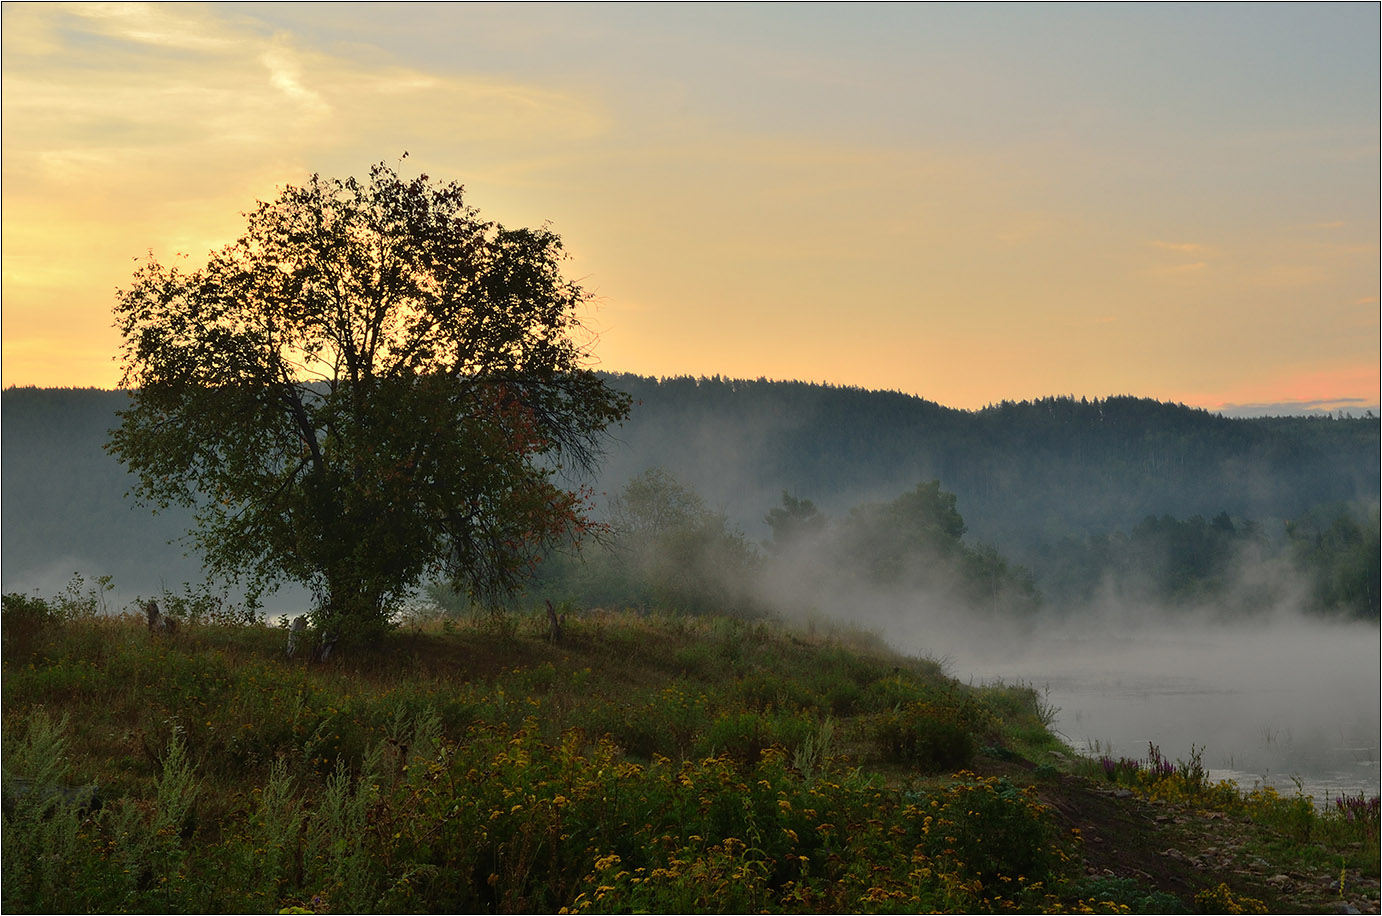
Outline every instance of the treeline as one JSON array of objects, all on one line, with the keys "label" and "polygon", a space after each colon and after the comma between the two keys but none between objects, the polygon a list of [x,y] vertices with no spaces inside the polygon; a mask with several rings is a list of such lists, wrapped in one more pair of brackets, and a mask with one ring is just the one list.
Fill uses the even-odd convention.
[{"label": "treeline", "polygon": [[[967,525],[956,507],[956,498],[933,479],[888,500],[858,505],[836,519],[827,516],[810,500],[787,493],[762,517],[770,536],[756,543],[665,469],[653,468],[636,477],[612,501],[612,520],[593,543],[551,556],[534,578],[527,595],[530,602],[753,616],[816,611],[839,618],[869,607],[888,606],[893,613],[1009,621],[1029,618],[1042,608],[1055,615],[1125,609],[1144,616],[1149,613],[1225,617],[1262,615],[1285,609],[1366,620],[1378,620],[1382,553],[1377,506],[1366,512],[1348,505],[1320,508],[1286,524],[1275,538],[1258,523],[1221,513],[1211,519],[1148,516],[1131,529],[1046,545],[1041,558],[1042,588],[1032,570],[1011,562],[993,545],[966,539]],[[465,598],[434,588],[432,598],[453,613],[476,610]]]},{"label": "treeline", "polygon": [[[557,554],[538,571],[529,593],[536,600],[566,601],[578,606],[659,608],[692,613],[723,612],[748,616],[805,610],[836,611],[867,596],[915,605],[928,603],[988,612],[1027,615],[1038,609],[1039,599],[1029,571],[1012,567],[989,545],[965,543],[966,525],[955,507],[955,495],[942,491],[937,481],[923,483],[891,500],[857,506],[841,519],[829,519],[811,502],[783,493],[781,503],[764,515],[772,536],[763,544],[750,540],[722,513],[709,509],[698,493],[662,469],[651,469],[630,482],[614,501],[613,517],[604,537],[580,551]],[[458,609],[468,606],[437,591],[442,603]]]},{"label": "treeline", "polygon": [[1128,532],[1118,531],[1078,539],[1069,537],[1041,545],[1037,559],[1043,592],[1055,607],[1082,608],[1111,603],[1126,607],[1154,607],[1234,615],[1254,614],[1289,607],[1317,613],[1377,621],[1382,615],[1379,584],[1382,579],[1382,554],[1378,505],[1342,504],[1318,507],[1275,528],[1222,513],[1208,520],[1198,514],[1188,519],[1148,515]]},{"label": "treeline", "polygon": [[1282,418],[1232,419],[1198,409],[1141,398],[1080,399],[1061,397],[998,404],[978,411],[961,411],[903,394],[790,382],[679,378],[660,380],[618,374],[609,380],[635,397],[634,417],[619,437],[627,446],[613,449],[600,482],[615,488],[650,466],[664,467],[696,488],[712,505],[721,506],[747,531],[761,531],[760,507],[775,501],[781,490],[810,495],[826,512],[841,513],[864,501],[886,498],[924,480],[936,479],[953,494],[974,534],[1027,561],[1040,542],[1126,529],[1148,515],[1183,518],[1227,512],[1233,517],[1279,522],[1301,515],[1320,505],[1376,499],[1380,487],[1378,419]]},{"label": "treeline", "polygon": [[[701,517],[721,519],[728,539],[701,525],[689,528],[716,545],[703,562],[717,571],[749,566],[786,568],[778,515],[807,501],[828,523],[816,547],[831,570],[863,542],[868,523],[919,484],[935,481],[963,522],[966,563],[977,581],[1027,570],[1047,609],[1067,607],[1101,597],[1183,604],[1229,601],[1252,606],[1292,595],[1308,606],[1376,617],[1376,505],[1379,489],[1379,425],[1376,417],[1232,419],[1177,405],[1130,397],[1085,400],[1065,397],[1005,403],[966,412],[902,394],[803,383],[610,375],[607,379],[636,400],[630,421],[615,433],[595,485],[598,512],[611,526],[634,521],[640,493],[626,490],[654,467],[695,496]],[[193,524],[190,512],[175,510],[156,516],[124,498],[133,481],[102,448],[126,394],[94,390],[11,388],[2,394],[4,577],[7,590],[56,589],[77,569],[90,577],[112,575],[122,593],[150,593],[200,578],[199,564],[168,544]],[[638,601],[653,601],[690,572],[668,568]],[[1260,573],[1258,598],[1251,595],[1249,569]],[[887,578],[889,560],[882,554],[874,573]],[[583,573],[613,583],[609,569]],[[625,546],[624,571],[634,567]]]},{"label": "treeline", "polygon": [[39,589],[52,593],[78,571],[92,578],[110,574],[122,588],[149,594],[158,589],[161,580],[171,585],[200,578],[200,564],[168,544],[182,535],[194,522],[189,510],[173,510],[156,516],[125,498],[135,480],[103,448],[108,430],[119,423],[115,413],[129,403],[125,392],[90,389],[11,388],[0,394],[0,477],[2,481],[3,573],[6,591]]}]

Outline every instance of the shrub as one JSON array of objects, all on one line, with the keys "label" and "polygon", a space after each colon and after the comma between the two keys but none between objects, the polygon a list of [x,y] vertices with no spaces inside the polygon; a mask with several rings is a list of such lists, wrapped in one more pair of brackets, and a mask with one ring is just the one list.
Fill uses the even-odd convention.
[{"label": "shrub", "polygon": [[923,773],[949,772],[965,768],[972,764],[976,748],[971,724],[964,710],[951,706],[938,705],[921,699],[898,706],[875,717],[872,732],[877,746],[886,760],[911,766]]},{"label": "shrub", "polygon": [[3,640],[6,653],[17,657],[26,656],[32,651],[35,641],[46,631],[60,624],[61,618],[56,609],[43,599],[36,596],[31,597],[18,593],[9,593],[0,598],[0,636]]},{"label": "shrub", "polygon": [[960,773],[961,782],[937,792],[924,807],[918,806],[924,815],[922,846],[931,857],[953,860],[981,882],[987,894],[1002,894],[1005,884],[1025,885],[1035,880],[1043,880],[1064,857],[1055,841],[1055,831],[1033,787],[1019,788],[1004,778],[980,778],[971,773]]},{"label": "shrub", "polygon": [[56,722],[41,709],[27,720],[22,736],[10,735],[6,749],[3,782],[4,807],[2,868],[4,908],[7,912],[48,905],[54,911],[78,911],[86,908],[73,892],[73,879],[92,852],[84,837],[88,819],[76,799],[60,790],[66,775],[66,718]]}]

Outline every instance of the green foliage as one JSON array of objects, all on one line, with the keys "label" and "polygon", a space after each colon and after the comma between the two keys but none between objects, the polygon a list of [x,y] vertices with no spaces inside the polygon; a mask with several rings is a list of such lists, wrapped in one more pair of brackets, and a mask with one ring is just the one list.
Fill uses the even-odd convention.
[{"label": "green foliage", "polygon": [[185,582],[181,592],[170,592],[165,587],[158,600],[160,609],[163,614],[187,624],[235,627],[255,625],[260,619],[260,606],[252,595],[249,600],[237,604],[229,601],[224,595],[216,594],[204,583],[195,586]]},{"label": "green foliage", "polygon": [[[921,484],[891,502],[857,506],[846,519],[832,523],[808,501],[783,493],[783,507],[772,509],[765,519],[774,531],[765,556],[729,525],[725,515],[708,510],[699,494],[664,470],[655,467],[634,478],[612,502],[613,531],[608,551],[589,551],[577,561],[561,557],[543,569],[532,587],[535,595],[577,599],[584,604],[667,608],[690,613],[760,615],[782,601],[782,581],[813,594],[933,589],[975,608],[994,613],[1030,613],[1040,602],[1030,572],[1010,565],[992,546],[963,544],[964,522],[955,507],[955,495],[941,490],[938,481]],[[449,607],[456,607],[446,594],[436,594]]]},{"label": "green foliage", "polygon": [[822,534],[828,520],[809,499],[800,499],[783,490],[781,499],[782,505],[769,510],[764,519],[772,533],[767,546],[771,552],[778,553],[796,543],[815,539]]},{"label": "green foliage", "polygon": [[614,567],[621,575],[635,604],[690,612],[753,613],[749,584],[757,563],[757,553],[741,534],[730,528],[726,516],[709,511],[699,496],[665,471],[654,468],[631,481],[613,503]]},{"label": "green foliage", "polygon": [[[1046,546],[1036,561],[1056,599],[1074,604],[1090,601],[1098,589],[1113,589],[1123,600],[1170,608],[1217,607],[1228,613],[1253,613],[1272,606],[1279,597],[1266,577],[1275,549],[1263,528],[1246,519],[1234,519],[1224,511],[1209,520],[1198,514],[1183,520],[1167,515],[1147,515],[1128,532],[1101,533],[1082,540],[1068,538]],[[1244,581],[1244,564],[1251,564],[1253,576]]]},{"label": "green foliage", "polygon": [[[569,729],[548,743],[533,716],[514,729],[472,725],[459,742],[441,735],[435,715],[424,709],[410,718],[400,714],[352,772],[341,763],[315,790],[301,796],[284,763],[274,764],[262,784],[224,814],[218,844],[191,843],[198,784],[180,740],[171,741],[150,808],[123,802],[113,815],[7,818],[6,909],[78,902],[71,889],[90,894],[89,905],[109,908],[113,890],[122,894],[118,908],[164,910],[320,907],[359,912],[425,909],[521,911],[628,907],[658,911],[848,909],[895,898],[914,906],[965,907],[985,897],[1019,899],[1026,885],[1048,879],[1060,858],[1049,831],[1028,823],[1042,814],[1039,806],[1001,781],[972,779],[932,795],[904,798],[822,752],[810,774],[788,765],[784,751],[766,747],[754,761],[722,755],[675,762],[659,755],[645,766],[624,761],[617,745]],[[31,729],[31,739],[51,760],[61,755],[61,726],[48,723]],[[994,828],[981,842],[981,821]],[[909,854],[892,854],[899,841]]]},{"label": "green foliage", "polygon": [[113,903],[132,910],[157,911],[186,908],[202,909],[212,905],[188,871],[194,850],[186,841],[194,829],[193,806],[199,789],[184,744],[176,734],[168,744],[160,773],[154,782],[154,798],[146,805],[127,798],[99,807],[92,804],[93,794],[66,791],[62,784],[68,773],[67,720],[55,722],[40,709],[31,716],[17,750],[7,755],[5,774],[6,812],[4,822],[3,892],[6,910],[79,911],[110,908]]},{"label": "green foliage", "polygon": [[61,618],[57,610],[42,598],[15,593],[7,593],[0,600],[0,626],[4,641],[11,651],[27,652],[29,648],[44,632],[60,624]]},{"label": "green foliage", "polygon": [[1244,895],[1237,895],[1225,884],[1221,882],[1216,887],[1199,892],[1195,897],[1195,903],[1198,912],[1214,914],[1244,914],[1267,913],[1268,909],[1262,900]]},{"label": "green foliage", "polygon": [[4,595],[2,607],[6,625],[16,627],[16,632],[40,629],[70,621],[89,619],[110,613],[106,596],[114,587],[110,576],[100,576],[94,586],[87,586],[85,579],[80,573],[74,573],[72,578],[59,594],[47,599],[38,596],[9,593]]},{"label": "green foliage", "polygon": [[1175,914],[1188,912],[1179,899],[1168,893],[1151,890],[1132,878],[1101,876],[1087,879],[1074,884],[1068,893],[1089,905],[1110,904],[1127,908],[1125,912],[1147,914]]},{"label": "green foliage", "polygon": [[7,651],[22,656],[39,650],[69,623],[92,620],[108,615],[107,595],[114,589],[110,576],[99,576],[94,586],[87,586],[85,578],[79,573],[74,573],[72,578],[60,593],[50,598],[9,592],[0,599],[0,633],[3,637]]},{"label": "green foliage", "polygon": [[947,773],[966,768],[972,764],[976,749],[973,722],[968,710],[917,699],[878,714],[873,725],[873,736],[883,757],[889,761],[910,766],[922,773]]},{"label": "green foliage", "polygon": [[839,538],[839,552],[844,566],[857,572],[864,581],[886,585],[926,583],[935,579],[932,570],[957,553],[966,527],[957,510],[955,494],[941,491],[939,481],[935,480],[917,486],[888,503],[868,504],[854,508],[843,523]]},{"label": "green foliage", "polygon": [[963,863],[967,871],[977,877],[987,895],[1004,896],[1004,886],[1014,881],[1020,886],[1029,880],[1048,880],[1052,871],[1065,856],[1054,843],[1054,830],[1032,787],[1021,788],[1002,778],[983,778],[960,772],[959,781],[916,806],[922,817],[923,846],[931,856]]},{"label": "green foliage", "polygon": [[4,813],[3,824],[4,856],[0,858],[5,909],[11,912],[13,902],[24,901],[24,909],[40,908],[73,911],[85,910],[90,904],[83,897],[92,891],[86,857],[89,847],[85,840],[90,821],[79,798],[60,791],[68,773],[66,719],[55,720],[40,708],[25,721],[23,731],[8,729],[3,778]]},{"label": "green foliage", "polygon": [[1379,506],[1375,503],[1369,507],[1347,506],[1322,507],[1286,525],[1296,568],[1309,577],[1312,592],[1310,597],[1314,608],[1319,611],[1339,611],[1363,619],[1375,619],[1382,615],[1382,598],[1379,593],[1382,582],[1382,527],[1379,523]]},{"label": "green foliage", "polygon": [[[726,757],[689,761],[677,769],[659,761],[640,773],[642,785],[676,818],[651,819],[639,830],[650,842],[597,848],[593,871],[584,879],[573,909],[698,912],[955,910],[1024,900],[1029,888],[1049,879],[1061,855],[1043,824],[1044,812],[1030,798],[998,781],[975,779],[953,788],[908,799],[851,771],[834,768],[807,781],[793,776],[781,753],[768,751],[751,771],[734,767]],[[993,819],[998,831],[981,840],[981,824]],[[1021,865],[1016,872],[1000,859]]]},{"label": "green foliage", "polygon": [[[640,403],[619,434],[621,445],[606,457],[594,489],[614,494],[644,469],[659,465],[729,516],[729,525],[757,538],[765,510],[784,491],[810,497],[820,513],[842,520],[854,506],[935,478],[955,496],[970,539],[994,545],[1012,570],[1019,564],[1031,570],[1047,608],[1063,608],[1087,599],[1105,580],[1110,552],[1120,554],[1139,519],[1169,516],[1183,523],[1199,514],[1209,529],[1222,511],[1232,518],[1237,546],[1273,559],[1291,559],[1280,520],[1302,520],[1315,506],[1376,502],[1380,466],[1377,419],[1297,418],[1229,419],[1186,407],[1134,398],[1046,398],[966,412],[895,393],[785,382],[602,375],[603,382]],[[201,564],[165,547],[167,541],[196,525],[191,511],[174,504],[155,516],[132,515],[122,497],[136,481],[100,448],[117,410],[129,406],[125,391],[13,388],[4,391],[6,517],[24,520],[24,536],[6,539],[6,582],[30,581],[58,555],[80,555],[131,592],[156,593],[160,581],[197,580]],[[548,550],[540,571],[570,564],[572,572],[556,577],[571,587],[550,597],[579,599],[586,606],[624,606],[632,602],[601,570],[598,549],[579,554]],[[1239,606],[1245,613],[1268,605],[1281,593],[1254,576]],[[1210,596],[1229,565],[1211,568],[1207,579],[1183,580],[1190,593]],[[1133,575],[1129,588],[1160,590],[1147,576]],[[1243,538],[1246,519],[1259,520],[1258,541]],[[1371,514],[1365,509],[1349,510],[1364,524]]]},{"label": "green foliage", "polygon": [[775,710],[723,713],[710,722],[697,748],[699,753],[707,755],[723,754],[741,763],[754,763],[766,749],[777,747],[792,753],[814,738],[816,728],[814,720],[805,713]]},{"label": "green foliage", "polygon": [[191,534],[211,573],[230,581],[248,581],[252,595],[283,579],[305,582],[321,599],[317,614],[325,630],[351,620],[362,642],[374,636],[402,597],[428,575],[440,575],[461,589],[487,596],[515,591],[542,550],[584,530],[583,498],[555,486],[558,470],[591,468],[603,429],[627,416],[629,400],[581,367],[583,354],[572,338],[585,292],[560,276],[561,240],[549,230],[511,230],[483,221],[463,200],[460,184],[433,185],[425,175],[407,182],[381,163],[364,182],[312,178],[305,187],[290,186],[249,213],[246,234],[191,274],[149,258],[119,297],[115,314],[125,340],[123,385],[134,390],[107,447],[138,476],[136,494],[147,503],[196,508],[197,527]]}]

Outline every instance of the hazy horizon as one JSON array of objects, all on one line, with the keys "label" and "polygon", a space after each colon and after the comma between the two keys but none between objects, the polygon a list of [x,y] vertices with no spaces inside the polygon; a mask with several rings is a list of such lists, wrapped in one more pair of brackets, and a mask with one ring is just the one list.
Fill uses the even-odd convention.
[{"label": "hazy horizon", "polygon": [[[1154,395],[1127,392],[1094,394],[1050,393],[1007,397],[974,408],[958,407],[935,400],[924,393],[873,388],[847,383],[836,383],[805,379],[765,379],[761,376],[725,378],[732,381],[766,381],[772,383],[817,385],[894,393],[935,402],[944,407],[972,412],[985,409],[1003,401],[1022,402],[1054,397],[1086,398],[1103,400],[1113,397],[1128,397],[1143,398],[1200,409],[1234,419],[1245,419],[1302,416],[1335,416],[1342,414],[1358,417],[1367,412],[1382,416],[1381,399],[1348,398],[1322,399],[1268,403],[1221,404],[1213,407],[1183,403]],[[57,385],[5,384],[1,390],[24,388],[114,391],[123,389],[90,385]],[[663,381],[681,378],[711,379],[714,375],[646,375],[642,377]],[[641,375],[608,369],[597,370],[613,375]]]}]

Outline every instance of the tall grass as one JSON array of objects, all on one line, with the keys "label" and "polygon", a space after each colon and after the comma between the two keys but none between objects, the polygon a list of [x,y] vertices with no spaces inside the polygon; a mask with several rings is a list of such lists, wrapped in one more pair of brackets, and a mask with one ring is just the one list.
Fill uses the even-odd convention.
[{"label": "tall grass", "polygon": [[[3,611],[4,844],[2,897],[6,911],[549,911],[670,910],[869,911],[1059,909],[1068,897],[1072,848],[1032,789],[1004,778],[957,771],[1001,750],[1005,760],[1055,744],[1042,727],[1040,697],[1027,686],[970,688],[946,677],[934,662],[901,657],[845,632],[804,634],[766,623],[615,613],[571,615],[562,644],[552,645],[540,617],[405,627],[379,645],[341,653],[324,665],[284,657],[284,633],[267,625],[210,619],[190,620],[174,634],[150,633],[141,619],[68,612],[44,600],[6,598]],[[79,787],[99,785],[100,807]]]}]

